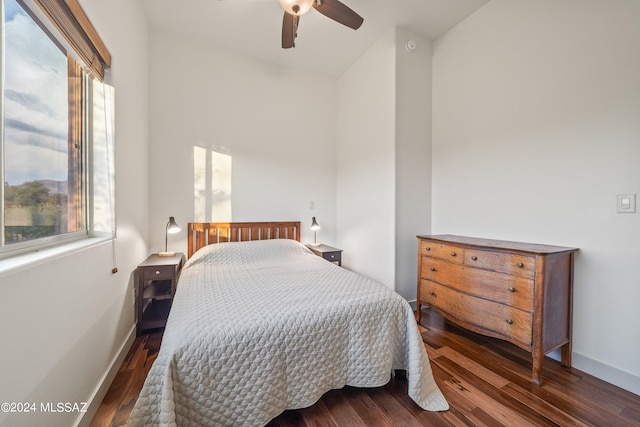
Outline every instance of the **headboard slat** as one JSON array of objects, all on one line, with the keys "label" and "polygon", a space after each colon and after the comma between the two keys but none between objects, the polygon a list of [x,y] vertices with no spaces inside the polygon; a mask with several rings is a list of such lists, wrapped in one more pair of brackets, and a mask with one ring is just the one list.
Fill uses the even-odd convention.
[{"label": "headboard slat", "polygon": [[[206,237],[206,242],[205,240],[204,245],[213,244],[218,242],[219,238],[218,231],[220,231],[216,228],[206,228],[207,233],[204,233],[205,228],[203,226],[203,233]],[[201,247],[203,246],[199,246],[197,247]]]}]

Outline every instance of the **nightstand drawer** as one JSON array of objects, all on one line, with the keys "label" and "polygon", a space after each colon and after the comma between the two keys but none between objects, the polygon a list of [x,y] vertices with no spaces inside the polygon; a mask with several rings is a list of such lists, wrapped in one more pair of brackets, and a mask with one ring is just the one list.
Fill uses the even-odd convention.
[{"label": "nightstand drawer", "polygon": [[143,279],[146,280],[162,279],[167,278],[173,278],[175,275],[176,267],[172,265],[166,265],[168,266],[163,266],[143,267]]},{"label": "nightstand drawer", "polygon": [[318,245],[311,245],[305,245],[309,249],[315,254],[331,262],[336,263],[341,266],[342,260],[342,250],[337,248],[322,244]]},{"label": "nightstand drawer", "polygon": [[322,254],[322,257],[327,260],[334,262],[338,262],[341,261],[341,251],[336,251],[334,252],[326,252]]}]

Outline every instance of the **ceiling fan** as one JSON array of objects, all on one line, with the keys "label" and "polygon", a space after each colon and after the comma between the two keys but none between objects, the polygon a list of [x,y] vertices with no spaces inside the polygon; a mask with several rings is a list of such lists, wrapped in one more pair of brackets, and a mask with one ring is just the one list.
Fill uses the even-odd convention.
[{"label": "ceiling fan", "polygon": [[283,21],[282,34],[282,48],[286,49],[295,47],[295,42],[300,16],[307,12],[312,7],[317,11],[335,21],[355,30],[359,28],[363,22],[363,18],[351,9],[338,0],[279,0],[280,4],[285,10]]}]

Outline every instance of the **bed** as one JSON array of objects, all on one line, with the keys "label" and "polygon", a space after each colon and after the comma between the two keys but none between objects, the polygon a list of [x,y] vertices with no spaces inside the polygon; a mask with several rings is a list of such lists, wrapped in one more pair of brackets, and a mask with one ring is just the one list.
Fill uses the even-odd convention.
[{"label": "bed", "polygon": [[311,406],[327,391],[348,385],[358,387],[376,387],[386,384],[394,370],[407,370],[408,394],[422,409],[436,411],[448,409],[448,404],[434,381],[427,355],[410,306],[404,299],[381,284],[322,259],[299,242],[299,222],[278,223],[189,224],[189,258],[182,271],[158,356],[150,371],[128,422],[129,426],[264,425],[285,410]]}]

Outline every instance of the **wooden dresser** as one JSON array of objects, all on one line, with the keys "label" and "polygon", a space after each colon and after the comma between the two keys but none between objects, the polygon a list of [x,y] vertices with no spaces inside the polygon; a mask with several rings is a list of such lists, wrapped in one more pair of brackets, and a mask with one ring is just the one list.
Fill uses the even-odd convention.
[{"label": "wooden dresser", "polygon": [[436,310],[451,322],[478,333],[506,340],[532,353],[533,364],[532,381],[539,385],[544,354],[561,347],[561,362],[563,366],[571,367],[572,298],[574,253],[579,249],[575,248],[494,240],[448,235],[419,236],[417,307],[419,323],[421,305],[426,305]]}]

